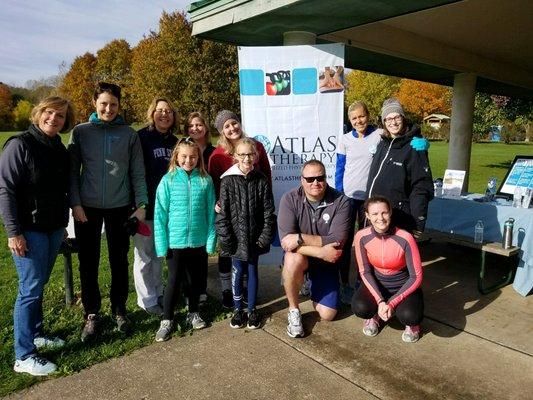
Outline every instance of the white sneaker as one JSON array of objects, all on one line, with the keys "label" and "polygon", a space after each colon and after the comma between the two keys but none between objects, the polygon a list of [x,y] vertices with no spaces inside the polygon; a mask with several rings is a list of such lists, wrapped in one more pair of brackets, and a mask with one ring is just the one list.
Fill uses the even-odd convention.
[{"label": "white sneaker", "polygon": [[191,325],[194,330],[204,329],[207,325],[205,321],[201,318],[198,312],[193,312],[188,314],[187,318],[187,322]]},{"label": "white sneaker", "polygon": [[65,345],[65,341],[57,337],[52,337],[54,338],[43,336],[38,336],[40,337],[35,337],[33,342],[37,349],[40,349],[45,347],[47,348],[54,349],[58,349],[64,346]]},{"label": "white sneaker", "polygon": [[155,337],[155,341],[157,342],[161,342],[166,341],[170,339],[173,327],[173,323],[172,320],[162,320],[160,324],[160,327],[157,332]]},{"label": "white sneaker", "polygon": [[288,317],[287,334],[293,338],[299,337],[303,337],[304,333],[303,326],[301,320],[301,315],[300,310],[297,309],[289,310]]},{"label": "white sneaker", "polygon": [[22,372],[27,373],[34,376],[45,376],[50,374],[56,371],[57,367],[55,364],[43,358],[36,355],[33,355],[24,360],[16,360],[13,368],[15,372]]}]

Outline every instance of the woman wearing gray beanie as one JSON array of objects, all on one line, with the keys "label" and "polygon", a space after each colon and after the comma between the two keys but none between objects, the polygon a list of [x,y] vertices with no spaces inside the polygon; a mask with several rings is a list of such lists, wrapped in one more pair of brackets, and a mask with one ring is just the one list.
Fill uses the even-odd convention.
[{"label": "woman wearing gray beanie", "polygon": [[433,181],[427,151],[417,151],[411,145],[412,138],[421,137],[420,127],[409,123],[406,119],[403,108],[396,98],[389,98],[384,101],[381,112],[381,118],[383,125],[382,141],[378,146],[371,165],[367,185],[367,197],[381,195],[387,197],[391,202],[393,209],[393,224],[412,233],[416,236],[424,230],[429,200],[433,199]]},{"label": "woman wearing gray beanie", "polygon": [[[233,112],[229,110],[221,110],[215,118],[215,126],[220,134],[217,147],[209,158],[208,171],[213,180],[215,188],[217,201],[219,199],[221,178],[222,174],[232,167],[235,162],[234,154],[235,148],[235,144],[246,135],[243,131],[239,117]],[[231,290],[231,258],[227,257],[219,257],[219,274],[221,282],[222,292],[222,301],[225,308],[233,308],[233,298]],[[270,163],[266,152],[263,145],[259,142],[255,140],[255,144],[258,155],[258,162],[253,167],[265,175],[270,185],[272,181]]]}]

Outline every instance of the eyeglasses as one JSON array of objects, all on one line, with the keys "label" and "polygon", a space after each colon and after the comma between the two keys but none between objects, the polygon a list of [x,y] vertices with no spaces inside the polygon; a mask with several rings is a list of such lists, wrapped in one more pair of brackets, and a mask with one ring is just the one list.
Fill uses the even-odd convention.
[{"label": "eyeglasses", "polygon": [[195,142],[192,138],[187,136],[182,138],[178,141],[178,145],[181,144],[185,143],[188,144],[195,144]]},{"label": "eyeglasses", "polygon": [[155,113],[160,114],[165,114],[172,115],[174,113],[173,110],[167,109],[157,109],[156,108]]},{"label": "eyeglasses", "polygon": [[236,154],[237,156],[238,157],[244,160],[245,159],[248,157],[249,158],[253,158],[255,154],[253,153],[239,153],[241,154]]},{"label": "eyeglasses", "polygon": [[384,121],[387,124],[394,122],[399,123],[402,121],[402,117],[403,116],[399,115],[394,117],[385,118]]},{"label": "eyeglasses", "polygon": [[301,177],[308,183],[313,183],[315,180],[320,183],[324,182],[324,181],[326,177],[325,175],[319,175],[321,176],[307,177]]}]

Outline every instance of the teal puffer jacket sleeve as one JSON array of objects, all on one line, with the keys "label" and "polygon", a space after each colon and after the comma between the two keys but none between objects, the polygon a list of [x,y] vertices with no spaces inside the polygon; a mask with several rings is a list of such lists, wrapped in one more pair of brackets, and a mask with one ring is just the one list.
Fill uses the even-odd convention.
[{"label": "teal puffer jacket sleeve", "polygon": [[165,257],[169,248],[169,238],[168,225],[170,201],[170,183],[169,181],[170,173],[166,173],[162,178],[157,188],[156,195],[154,213],[154,235],[156,253],[158,257]]},{"label": "teal puffer jacket sleeve", "polygon": [[207,253],[214,253],[217,239],[216,237],[215,222],[216,214],[214,209],[216,200],[215,195],[215,191],[213,182],[210,176],[207,176],[208,183],[206,201],[206,207],[208,226],[207,235],[206,249]]}]

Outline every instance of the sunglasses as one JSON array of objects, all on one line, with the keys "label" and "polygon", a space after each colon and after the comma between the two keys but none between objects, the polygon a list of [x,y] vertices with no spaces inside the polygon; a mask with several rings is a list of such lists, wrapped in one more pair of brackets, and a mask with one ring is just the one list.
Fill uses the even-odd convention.
[{"label": "sunglasses", "polygon": [[321,176],[307,177],[301,177],[308,183],[313,183],[315,180],[320,183],[324,182],[324,181],[326,177],[325,175],[319,175]]}]

